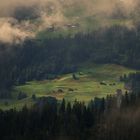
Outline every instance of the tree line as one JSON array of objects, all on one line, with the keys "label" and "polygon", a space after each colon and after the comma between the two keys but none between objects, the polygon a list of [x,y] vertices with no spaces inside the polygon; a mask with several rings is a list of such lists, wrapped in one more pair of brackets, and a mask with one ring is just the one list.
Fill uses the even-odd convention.
[{"label": "tree line", "polygon": [[75,99],[74,103],[66,102],[64,98],[61,103],[58,103],[56,99],[52,97],[46,97],[48,98],[43,97],[37,100],[36,104],[29,108],[25,105],[19,112],[15,109],[8,110],[6,111],[0,110],[0,136],[1,140],[45,140],[57,140],[61,139],[68,140],[72,139],[75,140],[119,140],[117,139],[126,140],[139,140],[140,136],[139,132],[140,128],[140,119],[139,121],[140,115],[140,98],[133,93],[126,93],[125,95],[121,95],[121,104],[118,108],[117,102],[120,98],[116,95],[109,95],[105,98],[96,98],[90,101],[87,106],[84,102],[80,102]]},{"label": "tree line", "polygon": [[[123,140],[139,140],[140,136],[139,132],[140,128],[140,88],[139,90],[126,92],[125,94],[116,93],[115,95],[109,95],[105,98],[95,98],[87,104],[80,102],[76,100],[72,103],[68,102],[63,99],[61,103],[57,101],[54,97],[43,97],[35,99],[36,103],[32,107],[28,108],[26,105],[20,110],[13,109],[5,111],[0,109],[0,138],[3,140],[47,140],[71,140],[69,139],[78,140]],[[136,81],[133,85],[134,90],[137,86],[137,82],[140,82],[140,73],[135,73],[129,75],[127,79],[131,79],[131,81],[135,80]]]}]

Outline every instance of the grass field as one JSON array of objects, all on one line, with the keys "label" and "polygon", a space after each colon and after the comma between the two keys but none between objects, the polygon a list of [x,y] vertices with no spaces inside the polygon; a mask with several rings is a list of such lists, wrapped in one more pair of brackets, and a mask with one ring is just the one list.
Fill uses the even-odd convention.
[{"label": "grass field", "polygon": [[[1,101],[0,103],[0,107],[4,109],[14,108],[21,108],[24,104],[30,105],[34,104],[31,98],[34,93],[37,97],[50,96],[55,97],[59,100],[61,100],[64,98],[68,101],[72,102],[76,99],[80,101],[84,101],[87,102],[94,98],[95,97],[104,97],[109,94],[115,94],[115,93],[117,89],[122,89],[124,92],[124,83],[123,83],[119,81],[119,77],[124,74],[129,74],[127,73],[135,72],[135,70],[129,69],[118,65],[110,64],[102,65],[98,65],[92,64],[94,65],[89,65],[82,67],[82,65],[76,74],[75,74],[78,79],[79,80],[74,80],[72,74],[63,75],[58,78],[54,80],[34,81],[27,82],[25,85],[18,86],[14,87],[13,94],[13,100],[7,101],[9,105],[5,105],[5,101]],[[23,92],[27,94],[28,96],[27,98],[22,100],[18,100],[16,99],[19,92]],[[102,85],[99,83],[103,81],[107,84],[106,85]],[[109,85],[112,84],[115,83],[115,85]]]}]

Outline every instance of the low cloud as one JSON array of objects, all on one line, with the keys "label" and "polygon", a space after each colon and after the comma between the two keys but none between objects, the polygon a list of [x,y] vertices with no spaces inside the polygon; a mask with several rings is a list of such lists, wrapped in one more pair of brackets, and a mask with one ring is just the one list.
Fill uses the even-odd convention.
[{"label": "low cloud", "polygon": [[[35,32],[42,30],[49,27],[53,25],[58,26],[62,26],[68,23],[71,23],[76,18],[78,11],[81,19],[87,17],[92,16],[94,16],[99,17],[98,18],[101,23],[106,23],[101,21],[105,19],[107,23],[108,18],[115,15],[117,13],[115,12],[120,12],[120,16],[123,16],[122,15],[127,17],[131,16],[139,10],[139,0],[30,0],[26,1],[20,0],[1,0],[0,3],[0,40],[1,42],[10,43],[18,43],[24,41],[26,38],[34,36]],[[75,18],[70,16],[68,18],[66,13],[70,13],[71,14],[74,10]],[[131,22],[127,22],[128,25],[131,26]],[[79,13],[80,10],[84,12]]]},{"label": "low cloud", "polygon": [[26,29],[21,29],[21,27],[18,23],[17,25],[17,21],[10,19],[9,20],[1,19],[0,22],[0,41],[4,43],[8,43],[12,44],[10,43],[15,43],[17,44],[24,41],[27,37],[30,37],[34,35],[28,31],[24,30]]}]

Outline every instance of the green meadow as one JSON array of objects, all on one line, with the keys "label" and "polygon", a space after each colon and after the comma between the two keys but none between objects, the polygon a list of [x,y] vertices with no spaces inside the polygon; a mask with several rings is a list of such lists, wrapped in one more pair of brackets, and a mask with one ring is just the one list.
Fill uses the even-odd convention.
[{"label": "green meadow", "polygon": [[[0,105],[1,108],[6,109],[13,108],[17,108],[19,109],[26,104],[26,105],[30,106],[34,103],[32,99],[32,95],[36,95],[37,99],[39,97],[44,97],[51,96],[56,98],[61,101],[64,97],[66,101],[68,101],[73,102],[76,98],[78,101],[82,101],[87,102],[96,97],[104,97],[109,94],[115,94],[117,89],[121,89],[125,91],[123,82],[120,82],[119,77],[122,75],[127,74],[136,71],[122,66],[111,64],[99,65],[93,64],[89,64],[91,65],[80,66],[80,67],[77,73],[75,73],[77,80],[73,79],[73,75],[72,73],[64,75],[59,76],[58,78],[53,80],[33,81],[27,82],[25,85],[15,86],[12,93],[13,99],[9,100],[1,100]],[[22,92],[26,93],[28,97],[22,100],[17,100],[17,96],[19,92]],[[105,82],[105,85],[102,85],[101,82]]]}]

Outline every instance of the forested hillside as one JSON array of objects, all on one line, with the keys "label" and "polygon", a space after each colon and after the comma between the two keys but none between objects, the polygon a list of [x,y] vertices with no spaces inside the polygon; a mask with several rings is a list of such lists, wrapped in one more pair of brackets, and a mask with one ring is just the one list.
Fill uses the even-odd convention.
[{"label": "forested hillside", "polygon": [[140,0],[30,0],[26,1],[20,0],[0,0],[0,140],[140,140],[140,7]]},{"label": "forested hillside", "polygon": [[56,38],[51,38],[28,40],[19,46],[2,44],[0,45],[1,53],[0,66],[1,64],[0,75],[0,82],[1,87],[9,87],[14,84],[21,84],[34,79],[38,80],[45,79],[49,78],[50,74],[53,78],[59,74],[62,74],[72,72],[76,72],[77,68],[78,68],[79,64],[84,63],[109,63],[113,63],[118,64],[137,69],[139,69],[140,63],[139,49],[140,41],[139,37],[140,35],[139,26],[134,30],[129,29],[123,26],[114,26],[107,29],[103,28],[95,32],[84,34],[78,34],[73,37],[62,37],[60,36]]}]

